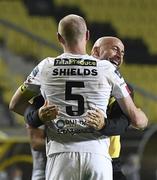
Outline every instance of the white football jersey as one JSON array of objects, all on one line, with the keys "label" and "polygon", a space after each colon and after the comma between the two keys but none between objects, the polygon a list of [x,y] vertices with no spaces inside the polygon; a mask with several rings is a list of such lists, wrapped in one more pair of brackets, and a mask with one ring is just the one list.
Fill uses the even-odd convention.
[{"label": "white football jersey", "polygon": [[108,151],[109,141],[108,137],[102,135],[97,131],[95,131],[87,126],[84,121],[84,117],[86,114],[87,110],[91,109],[100,108],[104,113],[105,118],[106,116],[106,111],[109,99],[112,94],[116,98],[122,98],[128,96],[129,94],[126,87],[127,86],[124,80],[116,69],[109,61],[105,60],[99,60],[91,56],[87,55],[76,55],[65,53],[55,58],[51,58],[49,57],[43,60],[32,72],[28,77],[25,83],[29,86],[28,87],[34,90],[40,90],[44,98],[53,103],[59,106],[60,112],[58,118],[48,123],[48,127],[47,131],[48,135],[47,154],[49,155],[53,153],[64,152],[86,152],[97,153],[108,156]]}]

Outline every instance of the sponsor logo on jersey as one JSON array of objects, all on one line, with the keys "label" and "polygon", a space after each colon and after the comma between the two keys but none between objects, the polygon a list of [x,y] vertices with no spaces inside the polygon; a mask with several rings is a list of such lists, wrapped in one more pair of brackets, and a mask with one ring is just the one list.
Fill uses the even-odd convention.
[{"label": "sponsor logo on jersey", "polygon": [[122,78],[122,76],[118,70],[116,69],[114,72],[119,76],[117,77]]},{"label": "sponsor logo on jersey", "polygon": [[123,82],[119,85],[122,86],[126,84],[127,83]]},{"label": "sponsor logo on jersey", "polygon": [[37,67],[35,67],[32,72],[33,76],[35,77],[39,71],[39,68]]},{"label": "sponsor logo on jersey", "polygon": [[82,129],[69,128],[67,129],[59,129],[56,131],[60,134],[65,134],[70,133],[68,134],[75,135],[81,133],[93,133],[94,131],[94,130],[90,128]]},{"label": "sponsor logo on jersey", "polygon": [[58,58],[54,60],[54,66],[68,66],[66,65],[71,66],[75,66],[73,65],[77,66],[75,65],[80,66],[96,66],[97,64],[98,63],[94,60],[85,59],[77,58],[64,58],[60,59],[62,58]]},{"label": "sponsor logo on jersey", "polygon": [[80,133],[90,133],[94,132],[94,130],[90,128],[87,128],[87,125],[86,125],[84,120],[82,119],[68,119],[62,120],[64,119],[60,119],[55,122],[55,126],[57,130],[57,133],[60,134],[66,134],[71,133],[69,134],[74,135]]},{"label": "sponsor logo on jersey", "polygon": [[55,124],[56,128],[63,129],[61,128],[70,127],[78,127],[76,126],[80,125],[84,127],[86,127],[86,125],[84,121],[85,120],[77,119],[68,119],[62,120],[64,119],[60,119],[58,120],[57,120]]}]

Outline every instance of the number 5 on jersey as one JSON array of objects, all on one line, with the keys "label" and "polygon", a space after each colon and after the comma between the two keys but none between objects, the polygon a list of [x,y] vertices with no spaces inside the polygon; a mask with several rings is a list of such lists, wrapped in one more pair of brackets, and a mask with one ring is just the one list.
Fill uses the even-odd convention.
[{"label": "number 5 on jersey", "polygon": [[75,110],[73,110],[72,106],[66,106],[66,113],[71,116],[79,116],[83,114],[84,112],[84,97],[81,95],[72,93],[72,88],[85,88],[84,83],[85,82],[79,81],[68,81],[66,82],[65,95],[65,100],[73,100],[78,101],[78,107],[77,111]]}]

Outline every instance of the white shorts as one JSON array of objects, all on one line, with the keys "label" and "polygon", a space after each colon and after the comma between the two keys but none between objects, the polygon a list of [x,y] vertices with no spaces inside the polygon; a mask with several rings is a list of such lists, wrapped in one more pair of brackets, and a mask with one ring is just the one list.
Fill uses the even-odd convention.
[{"label": "white shorts", "polygon": [[89,153],[71,152],[67,153],[66,151],[66,153],[62,153],[54,154],[53,155],[48,157],[47,159],[46,172],[46,180],[112,180],[112,167],[111,160],[102,155]]}]

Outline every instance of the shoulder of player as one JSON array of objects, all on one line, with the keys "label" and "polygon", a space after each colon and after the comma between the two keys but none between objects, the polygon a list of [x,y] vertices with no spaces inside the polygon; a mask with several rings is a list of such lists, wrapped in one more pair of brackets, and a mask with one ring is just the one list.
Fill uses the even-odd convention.
[{"label": "shoulder of player", "polygon": [[48,57],[42,60],[44,64],[45,63],[53,63],[55,58],[57,57]]},{"label": "shoulder of player", "polygon": [[40,67],[45,66],[47,64],[53,63],[55,58],[53,57],[48,57],[44,59],[37,65]]},{"label": "shoulder of player", "polygon": [[110,61],[106,60],[99,60],[97,63],[98,67],[100,67],[104,69],[106,69],[110,71],[114,71],[117,69],[115,67]]}]

